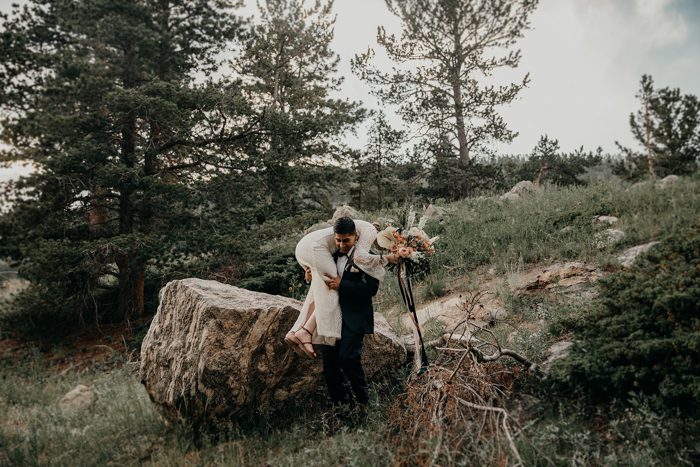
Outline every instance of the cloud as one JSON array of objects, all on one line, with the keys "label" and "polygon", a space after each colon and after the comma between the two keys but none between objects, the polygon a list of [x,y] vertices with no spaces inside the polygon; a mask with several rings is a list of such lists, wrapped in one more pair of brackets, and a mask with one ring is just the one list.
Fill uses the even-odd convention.
[{"label": "cloud", "polygon": [[591,150],[600,145],[606,150],[615,151],[615,140],[627,145],[634,144],[628,126],[628,115],[639,105],[634,97],[642,73],[653,74],[658,85],[680,87],[685,92],[697,92],[690,71],[696,68],[698,52],[696,45],[690,46],[694,32],[691,21],[697,21],[697,15],[682,15],[680,9],[685,3],[681,0],[542,0],[532,19],[533,30],[528,31],[519,45],[524,55],[519,70],[531,72],[532,82],[519,101],[503,111],[504,116],[514,130],[520,131],[520,137],[510,145],[499,148],[506,152],[526,153],[535,145],[540,134],[546,134],[559,139],[563,149],[569,151],[581,146]]}]

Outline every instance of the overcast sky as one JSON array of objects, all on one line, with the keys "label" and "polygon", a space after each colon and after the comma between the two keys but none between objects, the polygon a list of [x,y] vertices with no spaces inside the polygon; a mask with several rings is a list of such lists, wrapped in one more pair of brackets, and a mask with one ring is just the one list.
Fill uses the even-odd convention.
[{"label": "overcast sky", "polygon": [[[628,124],[628,115],[638,107],[635,96],[642,73],[651,74],[657,86],[679,87],[682,92],[700,95],[700,0],[542,0],[531,18],[532,28],[518,44],[523,56],[519,68],[511,75],[514,80],[529,71],[532,83],[511,106],[502,108],[501,112],[511,129],[520,133],[512,144],[499,147],[499,151],[506,153],[529,153],[542,133],[558,139],[563,150],[570,151],[582,146],[589,151],[601,146],[605,151],[615,152],[615,140],[627,145],[633,145]],[[388,11],[383,0],[335,0],[336,24],[334,47],[341,57],[340,72],[346,77],[342,96],[363,101],[367,107],[376,108],[378,103],[368,92],[369,88],[350,71],[350,59],[357,53],[376,46],[376,28],[382,24],[390,31],[399,31],[400,23]],[[0,169],[0,181],[14,174],[17,169]],[[354,146],[362,147],[364,136],[361,131],[357,138],[349,139]],[[9,12],[11,0],[0,0],[0,11]],[[256,2],[249,0],[242,13],[253,13]]]}]

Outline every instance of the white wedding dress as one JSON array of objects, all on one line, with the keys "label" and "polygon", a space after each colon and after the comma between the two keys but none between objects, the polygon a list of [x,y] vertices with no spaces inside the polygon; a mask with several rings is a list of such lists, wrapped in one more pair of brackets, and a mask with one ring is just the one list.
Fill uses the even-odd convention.
[{"label": "white wedding dress", "polygon": [[[310,305],[314,303],[317,327],[312,338],[313,344],[332,345],[341,337],[342,320],[337,291],[329,289],[322,276],[336,277],[338,273],[332,254],[337,248],[335,242],[333,227],[329,227],[309,233],[300,240],[296,247],[295,252],[296,259],[302,267],[311,269],[312,281],[301,311],[291,330],[293,332],[299,329],[308,319]],[[384,267],[388,262],[385,257],[371,254],[369,251],[377,236],[377,230],[371,223],[358,219],[354,219],[356,230],[359,236],[353,256],[355,265],[369,275],[381,281],[386,273]]]}]

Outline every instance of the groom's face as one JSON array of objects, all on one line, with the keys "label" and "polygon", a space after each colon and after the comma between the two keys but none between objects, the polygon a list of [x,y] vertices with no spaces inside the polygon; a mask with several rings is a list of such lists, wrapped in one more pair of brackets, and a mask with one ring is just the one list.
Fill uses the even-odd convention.
[{"label": "groom's face", "polygon": [[343,234],[335,233],[335,242],[338,249],[343,253],[348,253],[355,244],[358,238],[356,233],[348,234]]}]

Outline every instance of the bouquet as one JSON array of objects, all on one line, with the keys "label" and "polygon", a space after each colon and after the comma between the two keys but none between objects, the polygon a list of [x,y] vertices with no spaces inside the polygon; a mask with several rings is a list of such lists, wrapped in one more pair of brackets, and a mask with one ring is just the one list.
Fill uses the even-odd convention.
[{"label": "bouquet", "polygon": [[435,251],[434,243],[438,240],[437,236],[431,238],[423,231],[428,218],[424,213],[417,225],[414,225],[416,216],[415,211],[409,211],[404,227],[396,227],[388,224],[382,231],[378,233],[376,241],[380,248],[391,251],[397,255],[399,259],[396,270],[399,288],[406,307],[412,318],[416,350],[420,348],[420,352],[416,351],[414,357],[414,368],[419,375],[427,368],[428,360],[415,306],[410,277],[419,274],[427,273],[429,269],[428,257],[434,255]]},{"label": "bouquet", "polygon": [[416,212],[411,211],[408,215],[405,227],[396,227],[388,224],[377,236],[377,244],[383,249],[388,250],[397,255],[401,260],[407,264],[409,272],[414,273],[423,270],[427,270],[428,262],[428,257],[435,254],[435,248],[434,243],[440,238],[437,236],[430,238],[428,234],[423,230],[428,219],[423,215],[417,225],[415,225]]}]

